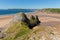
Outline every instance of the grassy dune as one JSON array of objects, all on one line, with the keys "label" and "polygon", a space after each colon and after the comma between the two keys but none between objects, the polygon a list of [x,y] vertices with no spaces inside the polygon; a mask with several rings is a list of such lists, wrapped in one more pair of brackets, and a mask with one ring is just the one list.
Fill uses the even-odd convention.
[{"label": "grassy dune", "polygon": [[[26,37],[28,36],[26,35],[30,35],[29,34],[32,30],[28,28],[28,25],[22,21],[15,19],[18,21],[11,23],[13,24],[9,25],[9,27],[5,33],[7,34],[5,38],[2,40],[22,40]],[[17,14],[16,16],[18,16]],[[20,18],[20,17],[19,16],[19,18]]]},{"label": "grassy dune", "polygon": [[15,22],[15,24],[14,22],[6,32],[8,34],[6,38],[3,39],[5,40],[21,40],[25,38],[31,31],[27,26],[25,23],[21,22]]},{"label": "grassy dune", "polygon": [[49,11],[55,13],[60,13],[60,8],[49,8],[44,10]]},{"label": "grassy dune", "polygon": [[[6,40],[45,40],[45,38],[48,40],[52,39],[50,37],[50,35],[55,35],[53,32],[52,27],[47,27],[37,26],[31,30],[32,29],[29,29],[27,25],[23,22],[18,22],[20,21],[13,23],[10,27],[6,32],[8,34],[6,38],[3,39]],[[43,37],[43,38],[42,39],[42,37]]]},{"label": "grassy dune", "polygon": [[[4,38],[4,40],[28,40],[28,35],[30,35],[33,31],[32,29],[30,29],[30,27],[34,27],[33,25],[37,25],[39,21],[39,19],[37,18],[37,16],[36,16],[36,19],[35,18],[33,15],[31,19],[28,19],[28,17],[25,14],[22,14],[22,19],[19,17],[19,15],[15,15],[18,16],[19,18],[17,20],[16,22],[14,22],[9,26],[8,30],[5,32],[8,35]],[[32,19],[32,21],[30,21]],[[26,37],[27,39],[25,39]],[[28,26],[31,25],[31,26]],[[28,21],[28,23],[27,22]],[[29,22],[31,22],[29,23]],[[30,24],[30,23],[32,23]],[[19,18],[20,18],[20,19]],[[21,20],[20,19],[21,19]],[[27,19],[28,19],[28,20]],[[29,20],[29,21],[28,20]],[[35,20],[36,20],[36,21]],[[33,22],[32,22],[33,21]],[[29,23],[29,24],[28,23]]]}]

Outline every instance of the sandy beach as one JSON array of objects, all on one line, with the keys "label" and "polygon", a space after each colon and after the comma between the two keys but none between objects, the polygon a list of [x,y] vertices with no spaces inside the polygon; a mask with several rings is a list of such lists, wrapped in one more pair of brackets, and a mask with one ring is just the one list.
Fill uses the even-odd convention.
[{"label": "sandy beach", "polygon": [[36,16],[37,14],[41,22],[40,26],[49,27],[49,26],[55,28],[54,32],[55,30],[59,35],[60,33],[60,14],[55,13],[57,14],[51,13],[44,13],[46,12],[42,13],[44,12],[40,12],[35,14]]},{"label": "sandy beach", "polygon": [[13,19],[14,15],[0,15],[0,27],[3,27],[7,24]]}]

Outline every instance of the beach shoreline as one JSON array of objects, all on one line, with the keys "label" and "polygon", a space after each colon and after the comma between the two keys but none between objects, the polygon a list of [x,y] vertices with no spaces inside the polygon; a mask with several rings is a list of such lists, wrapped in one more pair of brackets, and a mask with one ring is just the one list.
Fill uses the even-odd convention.
[{"label": "beach shoreline", "polygon": [[5,26],[7,24],[14,18],[15,14],[10,14],[8,15],[0,15],[0,28]]}]

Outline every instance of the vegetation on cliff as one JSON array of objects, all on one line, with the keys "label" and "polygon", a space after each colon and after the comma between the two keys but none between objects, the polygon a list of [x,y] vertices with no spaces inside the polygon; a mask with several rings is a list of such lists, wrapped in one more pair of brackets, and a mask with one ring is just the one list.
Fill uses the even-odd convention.
[{"label": "vegetation on cliff", "polygon": [[[5,38],[2,40],[23,40],[32,32],[32,28],[36,25],[38,24],[38,17],[36,15],[36,19],[33,15],[29,20],[28,18],[23,12],[22,14],[22,19],[18,21],[14,22],[10,25],[8,29],[5,33],[7,34]],[[39,23],[40,23],[40,22],[39,21]]]},{"label": "vegetation on cliff", "polygon": [[49,11],[53,13],[60,13],[60,8],[47,8],[49,9],[44,9],[45,11]]}]

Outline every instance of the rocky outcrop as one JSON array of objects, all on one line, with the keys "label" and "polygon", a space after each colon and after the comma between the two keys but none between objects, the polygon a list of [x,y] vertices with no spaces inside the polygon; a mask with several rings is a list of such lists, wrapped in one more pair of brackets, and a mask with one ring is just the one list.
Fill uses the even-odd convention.
[{"label": "rocky outcrop", "polygon": [[41,23],[39,20],[37,15],[35,16],[32,15],[30,18],[30,19],[25,15],[27,14],[22,13],[22,17],[21,21],[27,24],[30,29],[31,29],[36,26],[40,23]]}]

